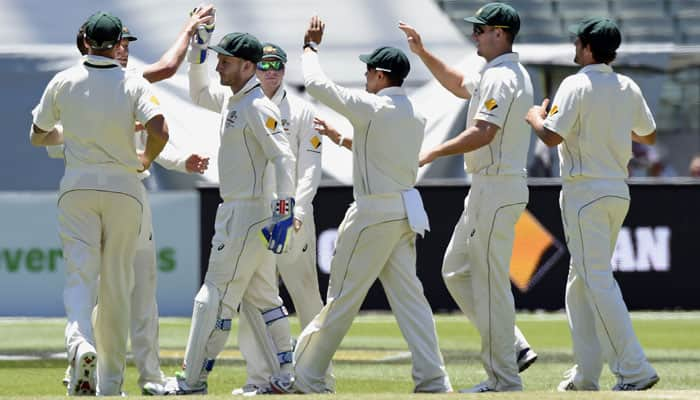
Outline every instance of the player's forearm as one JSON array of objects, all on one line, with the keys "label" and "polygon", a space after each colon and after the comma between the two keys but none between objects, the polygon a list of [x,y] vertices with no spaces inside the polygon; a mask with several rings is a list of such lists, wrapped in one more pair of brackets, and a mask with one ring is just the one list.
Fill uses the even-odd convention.
[{"label": "player's forearm", "polygon": [[467,99],[471,97],[470,93],[463,85],[464,75],[459,71],[449,66],[426,49],[423,49],[418,55],[434,77],[437,79],[440,84],[453,94],[458,97]]},{"label": "player's forearm", "polygon": [[275,173],[276,183],[275,193],[277,193],[278,198],[286,198],[294,196],[295,192],[295,184],[293,174],[295,166],[295,157],[290,153],[281,154],[271,160],[273,164]]},{"label": "player's forearm", "polygon": [[528,121],[533,129],[533,130],[537,136],[543,143],[549,147],[553,147],[559,145],[563,140],[563,138],[555,132],[552,131],[544,126],[544,119],[540,118],[535,118]]},{"label": "player's forearm", "polygon": [[152,83],[167,79],[174,75],[186,56],[189,42],[193,32],[191,24],[189,21],[182,30],[173,44],[161,57],[157,62],[146,67],[143,74],[144,78]]},{"label": "player's forearm", "polygon": [[144,157],[151,162],[157,158],[169,140],[169,132],[167,124],[162,115],[158,115],[147,122],[146,126],[146,130],[148,134],[144,152]]},{"label": "player's forearm", "polygon": [[154,161],[163,167],[167,169],[176,171],[184,173],[188,173],[186,166],[186,155],[182,154],[174,148],[174,147],[169,141]]},{"label": "player's forearm", "polygon": [[[322,170],[320,157],[316,157],[318,162],[305,167],[302,170],[298,171],[298,177],[295,198],[296,201],[295,212],[300,218],[304,216],[310,208],[310,206],[316,194],[321,178],[321,170]],[[297,164],[302,165],[302,163],[300,159]]]}]

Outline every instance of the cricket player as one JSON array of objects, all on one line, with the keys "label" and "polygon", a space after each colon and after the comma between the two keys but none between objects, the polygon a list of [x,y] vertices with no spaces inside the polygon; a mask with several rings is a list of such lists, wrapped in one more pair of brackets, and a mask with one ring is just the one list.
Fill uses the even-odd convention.
[{"label": "cricket player", "polygon": [[629,391],[649,389],[659,381],[659,376],[647,360],[633,329],[629,315],[619,287],[613,275],[610,262],[617,238],[630,204],[630,194],[625,179],[628,175],[627,165],[632,156],[632,141],[650,145],[655,143],[656,135],[655,121],[638,85],[628,77],[614,72],[610,65],[621,42],[621,33],[613,21],[606,18],[589,18],[569,29],[575,36],[575,62],[583,67],[579,72],[564,79],[556,93],[551,108],[547,114],[548,98],[539,106],[532,107],[527,114],[527,121],[546,145],[558,147],[563,182],[560,201],[564,230],[571,259],[565,301],[573,345],[575,364],[558,387],[559,391],[578,390],[598,390],[603,362],[607,362],[617,381],[612,390]]},{"label": "cricket player", "polygon": [[[49,83],[40,102],[33,112],[32,144],[41,146],[65,144],[65,173],[59,189],[59,228],[66,265],[64,300],[68,321],[65,332],[68,357],[73,364],[68,394],[117,395],[121,393],[129,327],[133,266],[144,205],[143,190],[137,173],[146,170],[162,150],[168,139],[168,129],[156,98],[144,78],[127,75],[115,59],[123,32],[121,21],[108,13],[98,12],[89,18],[85,27],[85,41],[88,47],[88,55],[83,63],[58,73]],[[143,153],[137,155],[132,132],[137,121],[144,121],[148,137]],[[101,303],[96,313],[94,332],[91,317],[98,295]],[[60,121],[62,129],[55,128]]]},{"label": "cricket player", "polygon": [[[223,201],[217,212],[208,269],[202,286],[195,298],[192,320],[182,373],[166,382],[165,394],[202,394],[207,392],[207,377],[214,365],[216,357],[223,349],[242,300],[267,313],[264,318],[260,312],[251,322],[260,327],[255,332],[270,332],[262,340],[270,340],[280,364],[280,375],[292,375],[291,341],[288,318],[279,295],[273,253],[282,254],[292,234],[294,215],[294,183],[295,159],[283,130],[279,110],[272,101],[265,96],[255,75],[256,65],[263,55],[263,48],[258,39],[248,33],[231,33],[224,36],[217,46],[208,46],[212,31],[206,28],[196,32],[188,54],[191,98],[196,104],[221,113],[220,137],[221,143],[218,156],[220,191]],[[276,199],[272,201],[272,215],[263,188],[263,174],[268,163],[274,165]],[[217,70],[221,86],[210,84],[206,66],[207,48],[218,54]]]},{"label": "cricket player", "polygon": [[[316,113],[311,105],[288,90],[284,84],[285,68],[287,61],[287,54],[281,47],[272,43],[263,43],[263,57],[257,64],[257,77],[266,96],[280,108],[282,129],[287,136],[296,159],[296,164],[293,174],[296,182],[294,216],[294,242],[289,252],[276,257],[277,269],[293,301],[302,329],[317,315],[323,305],[319,288],[316,263],[316,244],[315,225],[312,202],[320,182],[322,169],[321,162],[322,141],[320,135],[314,130],[314,117]],[[238,336],[239,347],[246,361],[247,373],[247,380],[244,386],[233,391],[234,395],[262,394],[271,392],[270,377],[278,373],[280,359],[265,357],[272,352],[259,344],[259,337],[268,335],[265,331],[256,333],[247,316],[261,314],[266,323],[271,322],[266,310],[257,309],[244,300],[241,305],[241,315]],[[265,176],[267,185],[274,185],[274,174],[269,165]]]},{"label": "cricket player", "polygon": [[424,136],[425,118],[417,112],[401,87],[410,69],[408,58],[397,48],[381,47],[369,54],[359,56],[367,64],[366,91],[352,90],[339,86],[328,79],[321,69],[317,52],[323,36],[324,24],[318,17],[313,17],[306,33],[302,65],[306,88],[312,96],[349,119],[354,128],[353,164],[354,202],[349,208],[339,228],[335,254],[332,260],[327,302],[320,312],[302,332],[295,350],[295,383],[288,385],[274,378],[271,382],[275,390],[282,393],[321,393],[331,391],[325,376],[333,356],[359,310],[367,292],[376,279],[380,280],[412,355],[414,392],[448,392],[452,389],[439,348],[432,311],[424,295],[422,286],[416,275],[415,233],[423,234],[430,228],[419,192],[414,187],[418,169],[418,155]]},{"label": "cricket player", "polygon": [[456,226],[444,257],[442,272],[448,290],[460,308],[475,325],[481,336],[481,360],[487,375],[487,380],[463,392],[510,391],[523,390],[519,373],[538,357],[530,348],[522,334],[515,326],[515,314],[509,272],[514,236],[514,227],[528,201],[529,194],[526,182],[526,162],[530,139],[530,129],[522,118],[533,103],[533,89],[529,74],[519,62],[518,54],[512,51],[512,43],[519,30],[520,20],[516,10],[504,3],[489,3],[480,8],[474,16],[464,19],[473,24],[472,38],[476,44],[478,54],[487,62],[479,74],[465,75],[444,63],[425,49],[417,32],[408,25],[400,23],[399,27],[406,34],[411,50],[416,53],[443,86],[459,97],[470,99],[466,129],[456,137],[422,154],[419,163],[424,166],[439,157],[464,153],[465,170],[473,177],[463,212]]},{"label": "cricket player", "polygon": [[[164,382],[165,377],[160,368],[158,337],[158,310],[156,296],[157,266],[150,205],[144,186],[143,198],[144,200],[140,234],[134,261],[134,288],[132,293],[131,328],[131,345],[134,361],[139,371],[139,384],[144,394],[154,391],[158,393]],[[212,5],[195,10],[183,28],[175,43],[157,63],[151,64],[142,69],[127,69],[127,73],[142,76],[152,83],[173,75],[176,71],[180,60],[184,59],[189,41],[199,24],[213,24]],[[203,173],[208,167],[209,158],[194,154],[184,156],[168,142],[155,161],[166,168],[186,173]],[[129,43],[138,39],[124,26],[116,59],[123,68],[127,68],[129,56]],[[83,56],[88,52],[84,42],[85,25],[82,25],[76,37],[77,47]],[[147,136],[143,129],[139,129],[135,136],[137,152],[143,152]],[[46,147],[51,157],[63,159],[64,145]],[[63,382],[67,387],[70,383],[71,371],[70,362]],[[151,174],[146,170],[138,175],[143,180]],[[138,122],[137,127],[143,126]]]}]

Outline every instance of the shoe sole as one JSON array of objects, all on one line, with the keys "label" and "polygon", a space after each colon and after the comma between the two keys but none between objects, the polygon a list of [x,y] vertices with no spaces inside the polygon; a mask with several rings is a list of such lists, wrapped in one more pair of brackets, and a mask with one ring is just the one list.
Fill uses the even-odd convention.
[{"label": "shoe sole", "polygon": [[537,361],[539,355],[535,354],[533,358],[528,359],[523,362],[518,364],[518,369],[519,373],[521,373],[526,370],[533,364]]},{"label": "shoe sole", "polygon": [[97,362],[96,361],[97,356],[95,352],[89,351],[82,354],[76,361],[76,373],[78,376],[75,385],[71,390],[74,396],[93,396],[96,394],[95,375]]}]

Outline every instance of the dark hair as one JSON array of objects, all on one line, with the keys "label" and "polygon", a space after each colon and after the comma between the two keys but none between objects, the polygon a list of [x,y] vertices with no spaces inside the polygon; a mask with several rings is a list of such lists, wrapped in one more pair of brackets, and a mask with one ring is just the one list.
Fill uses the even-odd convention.
[{"label": "dark hair", "polygon": [[504,33],[505,33],[506,37],[506,38],[511,45],[513,44],[516,36],[516,32],[515,34],[511,29],[507,28],[501,28]]},{"label": "dark hair", "polygon": [[599,40],[592,40],[584,35],[579,35],[578,37],[580,41],[582,47],[589,45],[594,59],[598,63],[603,63],[608,64],[612,62],[616,57],[616,49],[612,49],[608,43],[604,43]]},{"label": "dark hair", "polygon": [[76,36],[76,45],[81,55],[85,55],[89,52],[84,42],[85,38],[85,30],[87,23],[87,22],[80,27],[78,32]]},{"label": "dark hair", "polygon": [[399,86],[399,87],[403,85],[405,78],[401,76],[402,75],[398,73],[392,72],[381,71],[387,78],[391,85],[392,86]]}]

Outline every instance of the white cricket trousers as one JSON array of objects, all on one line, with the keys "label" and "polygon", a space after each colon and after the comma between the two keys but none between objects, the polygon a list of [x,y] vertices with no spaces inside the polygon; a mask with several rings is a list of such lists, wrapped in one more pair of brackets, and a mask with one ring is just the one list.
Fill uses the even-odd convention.
[{"label": "white cricket trousers", "polygon": [[575,362],[578,366],[574,382],[578,389],[597,390],[603,363],[607,362],[611,371],[621,383],[633,383],[653,376],[656,372],[648,362],[632,327],[631,320],[619,287],[612,273],[611,260],[618,234],[629,208],[630,198],[628,185],[622,180],[579,179],[563,184],[560,199],[563,224],[571,260],[566,290],[566,307],[573,344]]},{"label": "white cricket trousers", "polygon": [[[277,271],[281,277],[294,304],[302,331],[320,311],[323,305],[318,282],[316,258],[316,245],[315,222],[313,216],[305,217],[305,219],[299,232],[294,232],[293,245],[289,252],[274,257],[277,264]],[[266,358],[255,337],[249,321],[245,314],[241,313],[239,321],[238,340],[240,350],[246,362],[247,376],[246,383],[261,386],[268,385],[270,378],[275,371],[271,370],[266,362]],[[332,376],[328,376],[327,381],[332,380]],[[257,310],[262,312],[267,310]]]},{"label": "white cricket trousers", "polygon": [[[70,360],[74,357],[80,343],[87,342],[94,346],[98,355],[97,378],[97,392],[102,395],[120,395],[123,378],[129,330],[131,295],[133,283],[133,262],[142,214],[142,199],[121,193],[98,190],[74,190],[63,193],[59,199],[59,227],[66,267],[64,293],[64,301],[67,317],[67,325],[65,331],[67,350]],[[94,337],[91,317],[98,295],[99,303],[96,315]]]},{"label": "white cricket trousers", "polygon": [[130,329],[131,347],[135,364],[139,373],[138,385],[142,388],[146,382],[162,383],[164,377],[160,368],[159,351],[159,335],[157,295],[157,263],[152,221],[152,213],[145,187],[141,185],[142,189],[143,207],[141,230],[138,241],[134,261],[134,286],[132,291],[131,322]]},{"label": "white cricket trousers", "polygon": [[296,383],[301,390],[307,392],[323,392],[328,386],[324,379],[332,358],[350,327],[369,289],[378,278],[381,282],[388,300],[412,355],[412,374],[417,392],[444,392],[452,389],[439,348],[432,311],[423,293],[423,287],[416,275],[416,255],[415,244],[416,236],[409,226],[401,195],[395,194],[360,197],[350,206],[339,228],[336,249],[331,265],[331,271],[326,304],[300,335],[294,354]]},{"label": "white cricket trousers", "polygon": [[[208,268],[202,287],[196,297],[189,337],[185,357],[185,372],[186,382],[192,386],[204,381],[212,367],[215,359],[225,346],[232,324],[232,319],[236,316],[242,299],[262,309],[271,309],[282,306],[282,300],[279,295],[273,255],[263,244],[261,230],[265,225],[270,223],[271,211],[268,201],[261,199],[224,201],[218,208],[215,221],[215,228]],[[287,320],[286,334],[287,352],[291,349],[289,328]]]},{"label": "white cricket trousers", "polygon": [[518,371],[515,348],[515,313],[509,273],[514,237],[514,228],[530,197],[524,177],[473,175],[471,187],[465,201],[465,208],[455,228],[443,260],[442,274],[448,290],[460,308],[475,325],[481,336],[481,362],[487,374],[486,385],[498,391],[513,391],[522,390],[522,383]]}]

